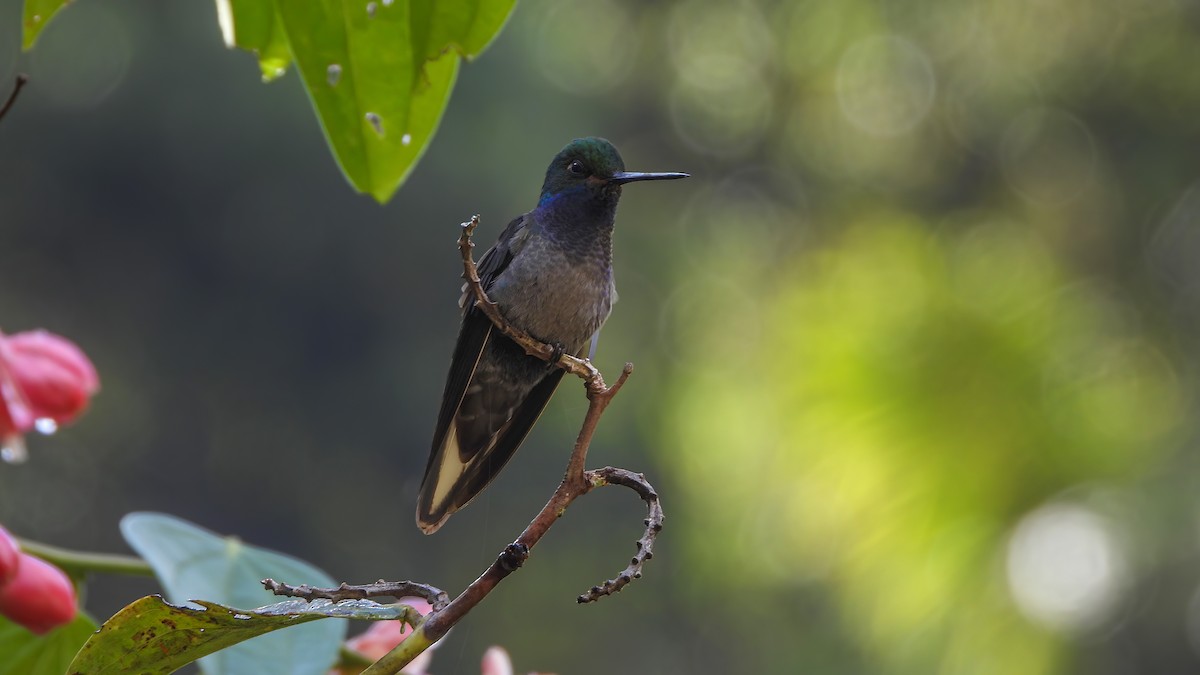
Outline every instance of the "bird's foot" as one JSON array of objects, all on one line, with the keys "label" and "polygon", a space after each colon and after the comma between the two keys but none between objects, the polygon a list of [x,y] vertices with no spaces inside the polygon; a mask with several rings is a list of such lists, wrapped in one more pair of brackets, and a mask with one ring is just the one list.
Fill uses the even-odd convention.
[{"label": "bird's foot", "polygon": [[557,342],[552,344],[552,351],[549,363],[553,365],[558,364],[565,352],[565,345]]}]

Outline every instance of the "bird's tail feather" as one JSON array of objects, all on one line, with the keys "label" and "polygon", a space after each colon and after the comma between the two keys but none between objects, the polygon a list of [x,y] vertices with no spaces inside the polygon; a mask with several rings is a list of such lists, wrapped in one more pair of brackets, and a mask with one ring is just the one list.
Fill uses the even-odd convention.
[{"label": "bird's tail feather", "polygon": [[506,465],[538,419],[562,378],[564,371],[556,369],[546,375],[530,392],[516,409],[511,418],[492,435],[484,449],[463,449],[459,442],[456,419],[452,418],[444,439],[428,466],[417,502],[416,524],[426,535],[436,532],[453,513],[464,507],[489,485]]}]

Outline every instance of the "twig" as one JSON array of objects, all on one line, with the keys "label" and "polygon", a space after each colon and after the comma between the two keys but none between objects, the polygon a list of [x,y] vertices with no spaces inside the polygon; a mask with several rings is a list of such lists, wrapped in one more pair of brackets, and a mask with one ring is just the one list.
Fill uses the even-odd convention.
[{"label": "twig", "polygon": [[9,111],[15,102],[21,90],[28,81],[28,76],[20,72],[16,77],[14,86],[8,98],[0,109],[0,119],[2,119]]},{"label": "twig", "polygon": [[[469,221],[461,223],[462,232],[458,241],[459,250],[462,255],[464,267],[464,278],[475,299],[475,304],[492,322],[499,330],[521,347],[527,354],[551,363],[555,354],[555,348],[531,337],[523,331],[511,325],[500,312],[498,306],[489,299],[484,289],[471,253],[474,247],[471,238],[480,221],[479,215],[473,215]],[[562,352],[553,364],[584,380],[590,389],[603,390],[605,386],[601,373],[587,359],[581,359]]]},{"label": "twig", "polygon": [[621,485],[634,490],[647,504],[648,516],[644,521],[646,529],[643,535],[636,543],[637,551],[630,563],[616,578],[606,581],[602,585],[594,586],[586,593],[580,595],[576,601],[582,604],[595,601],[602,597],[617,593],[634,579],[641,578],[643,565],[653,557],[653,547],[665,517],[656,491],[646,480],[644,474],[636,474],[625,469],[610,467],[585,472],[594,489],[606,485]]},{"label": "twig", "polygon": [[[613,386],[606,386],[600,372],[588,361],[561,353],[555,365],[581,378],[585,383],[589,405],[561,483],[549,500],[516,540],[505,548],[489,568],[443,609],[431,612],[417,629],[393,650],[364,671],[362,675],[394,675],[419,654],[440,639],[503,580],[527,560],[532,549],[566,510],[574,500],[596,488],[611,484],[622,485],[635,490],[648,505],[649,516],[645,521],[647,529],[637,543],[638,551],[627,568],[615,579],[595,587],[578,598],[579,602],[590,602],[616,592],[641,575],[641,568],[653,555],[652,548],[664,518],[657,493],[642,475],[611,467],[585,472],[586,456],[601,415],[632,373],[633,364],[627,363]],[[474,246],[471,237],[479,222],[479,216],[474,216],[463,224],[459,244],[464,266],[464,277],[479,309],[506,335],[531,355],[550,363],[557,351],[550,345],[544,344],[508,323],[483,288],[471,253]]]},{"label": "twig", "polygon": [[348,599],[362,599],[378,597],[390,597],[398,599],[406,597],[421,597],[429,602],[433,610],[440,610],[450,603],[447,593],[431,585],[410,581],[402,581],[390,582],[382,580],[372,584],[358,585],[350,585],[344,582],[336,588],[318,588],[304,584],[293,586],[268,578],[261,581],[263,587],[276,595],[300,598],[310,601],[320,598],[332,600],[336,602]]}]

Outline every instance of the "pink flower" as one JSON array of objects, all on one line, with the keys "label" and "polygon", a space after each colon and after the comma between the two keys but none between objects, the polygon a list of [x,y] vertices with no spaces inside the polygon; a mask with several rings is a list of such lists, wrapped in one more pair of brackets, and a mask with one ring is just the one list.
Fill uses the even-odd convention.
[{"label": "pink flower", "polygon": [[[374,661],[381,658],[395,647],[411,632],[411,628],[399,621],[377,621],[364,633],[348,640],[345,646]],[[481,675],[513,675],[514,671],[510,657],[502,647],[494,646],[486,650],[481,661]],[[400,672],[406,675],[430,675],[428,671],[435,643],[431,648],[423,652]],[[431,606],[423,600],[414,598],[407,598],[401,601],[414,606],[424,616],[432,610]],[[360,667],[348,671],[349,665],[332,669],[328,675],[348,675],[362,671]]]},{"label": "pink flower", "polygon": [[0,447],[4,450],[2,458],[11,461],[24,460],[23,434],[36,427],[47,432],[72,421],[85,410],[90,399],[99,389],[99,378],[90,360],[75,344],[63,337],[41,330],[37,330],[6,336],[0,332]]},{"label": "pink flower", "polygon": [[[413,631],[411,627],[401,621],[388,620],[373,622],[367,631],[346,641],[346,647],[361,654],[368,659],[377,660],[389,652]],[[432,656],[431,650],[426,650],[401,671],[407,675],[425,675]],[[400,601],[413,607],[424,616],[432,610],[431,604],[421,598],[405,598]],[[331,674],[341,673],[336,668]]]}]

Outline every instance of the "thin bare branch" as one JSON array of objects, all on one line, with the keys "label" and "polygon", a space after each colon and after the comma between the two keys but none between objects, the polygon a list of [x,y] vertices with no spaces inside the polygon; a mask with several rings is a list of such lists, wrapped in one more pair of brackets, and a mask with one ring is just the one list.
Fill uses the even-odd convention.
[{"label": "thin bare branch", "polygon": [[305,584],[294,586],[267,578],[261,581],[264,588],[279,596],[302,598],[309,601],[320,598],[338,601],[349,599],[363,599],[379,597],[390,597],[398,599],[406,597],[420,597],[428,601],[435,612],[449,604],[449,597],[447,593],[430,585],[411,581],[401,581],[389,582],[382,579],[375,583],[362,585],[350,585],[344,582],[336,588],[325,588],[313,587]]},{"label": "thin bare branch", "polygon": [[28,76],[20,72],[16,77],[15,84],[9,96],[5,102],[0,108],[0,120],[7,114],[14,104],[21,90],[28,81]]},{"label": "thin bare branch", "polygon": [[[524,349],[527,354],[551,363],[556,351],[554,347],[533,338],[523,331],[510,324],[500,312],[498,306],[489,299],[478,275],[477,267],[472,255],[474,244],[471,238],[480,221],[479,215],[473,215],[469,221],[460,224],[462,231],[458,243],[464,266],[464,278],[475,299],[475,304],[492,322],[499,330]],[[587,359],[581,359],[569,354],[562,353],[553,364],[583,379],[591,388],[604,389],[604,382],[601,373]]]},{"label": "thin bare branch", "polygon": [[593,488],[609,485],[621,485],[634,490],[647,503],[648,516],[644,521],[646,528],[642,537],[635,543],[637,550],[630,563],[616,578],[606,581],[602,585],[594,586],[587,592],[579,596],[576,601],[582,604],[595,601],[601,598],[618,592],[634,579],[641,578],[643,565],[653,557],[653,547],[658,534],[662,528],[665,517],[656,491],[643,474],[636,474],[628,470],[614,467],[605,467],[601,469],[585,472]]}]

